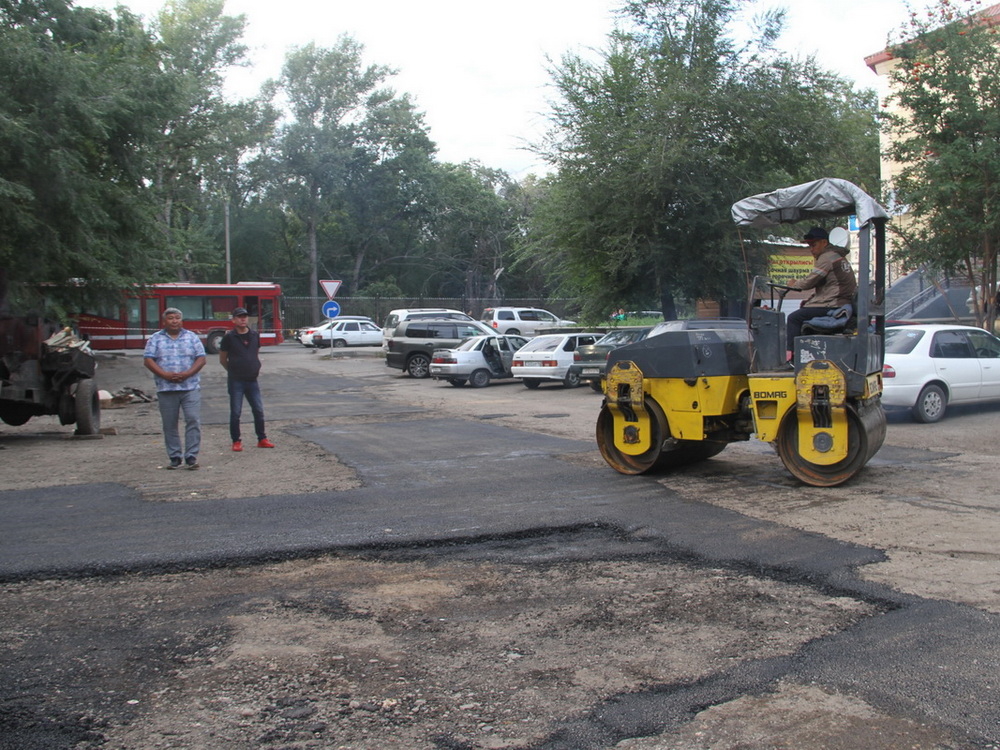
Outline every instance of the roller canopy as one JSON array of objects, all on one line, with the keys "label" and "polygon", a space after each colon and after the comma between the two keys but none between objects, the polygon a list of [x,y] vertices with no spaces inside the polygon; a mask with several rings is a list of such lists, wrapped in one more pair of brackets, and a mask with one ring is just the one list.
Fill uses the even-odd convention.
[{"label": "roller canopy", "polygon": [[741,200],[733,205],[731,211],[734,222],[740,226],[768,227],[784,223],[792,223],[808,219],[822,219],[856,214],[860,226],[864,226],[874,219],[888,220],[888,214],[873,198],[851,182],[835,178],[826,178],[749,197]]}]

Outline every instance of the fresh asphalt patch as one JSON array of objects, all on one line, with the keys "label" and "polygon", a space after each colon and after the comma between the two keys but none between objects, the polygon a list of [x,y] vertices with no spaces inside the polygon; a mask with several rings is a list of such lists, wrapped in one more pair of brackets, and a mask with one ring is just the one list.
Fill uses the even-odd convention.
[{"label": "fresh asphalt patch", "polygon": [[[364,486],[358,490],[201,502],[151,503],[113,482],[0,493],[5,530],[0,550],[0,579],[7,581],[230,566],[339,552],[444,549],[487,552],[499,540],[523,540],[516,554],[531,561],[533,540],[588,558],[627,549],[807,585],[829,593],[877,603],[880,613],[838,633],[809,642],[792,656],[750,661],[695,683],[655,686],[621,694],[562,724],[540,748],[597,748],[623,738],[650,735],[689,720],[701,708],[766,690],[783,678],[815,682],[855,694],[886,711],[947,727],[968,738],[969,747],[988,747],[1000,740],[1000,618],[971,608],[904,595],[857,578],[857,567],[884,559],[883,552],[745,516],[675,494],[652,478],[620,476],[602,466],[588,466],[566,458],[595,451],[591,440],[573,440],[535,434],[477,420],[446,419],[409,409],[407,419],[378,422],[371,418],[401,413],[401,406],[363,397],[352,384],[339,381],[322,394],[325,416],[363,417],[369,421],[287,428],[358,470]],[[315,398],[297,400],[292,389],[283,388],[280,400],[283,419],[315,413]],[[207,401],[206,420],[225,422],[224,397]],[[878,460],[906,462],[916,458],[905,451],[886,451]],[[319,378],[312,376],[295,385],[314,387]]]}]

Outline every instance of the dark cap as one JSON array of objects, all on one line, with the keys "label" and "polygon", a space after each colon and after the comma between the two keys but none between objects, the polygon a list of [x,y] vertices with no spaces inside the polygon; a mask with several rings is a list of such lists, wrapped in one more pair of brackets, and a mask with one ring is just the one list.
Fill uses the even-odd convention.
[{"label": "dark cap", "polygon": [[826,230],[820,227],[812,227],[804,236],[803,240],[810,240],[817,239],[828,240],[828,234]]},{"label": "dark cap", "polygon": [[247,309],[243,307],[236,307],[232,312],[232,317],[248,315]]}]

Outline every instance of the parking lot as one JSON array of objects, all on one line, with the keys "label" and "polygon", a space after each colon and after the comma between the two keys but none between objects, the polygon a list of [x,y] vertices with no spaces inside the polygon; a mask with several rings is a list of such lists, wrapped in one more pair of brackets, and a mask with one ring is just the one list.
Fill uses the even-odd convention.
[{"label": "parking lot", "polygon": [[[264,352],[263,392],[275,451],[229,452],[223,372],[211,361],[204,379],[205,445],[200,472],[166,472],[155,405],[137,404],[105,412],[105,425],[118,433],[99,440],[74,440],[53,420],[0,428],[0,451],[6,468],[0,497],[10,530],[0,551],[4,648],[0,747],[115,747],[548,748],[995,747],[1000,737],[995,680],[998,666],[998,472],[991,438],[997,407],[955,409],[938,425],[914,425],[905,414],[891,416],[887,444],[856,480],[834,490],[804,487],[786,475],[769,445],[736,444],[706,463],[657,478],[619,476],[603,463],[592,440],[600,396],[587,388],[525,388],[514,380],[476,389],[411,378],[385,367],[376,348],[316,351],[288,344]],[[105,361],[98,375],[103,388],[152,387],[137,354]]]}]

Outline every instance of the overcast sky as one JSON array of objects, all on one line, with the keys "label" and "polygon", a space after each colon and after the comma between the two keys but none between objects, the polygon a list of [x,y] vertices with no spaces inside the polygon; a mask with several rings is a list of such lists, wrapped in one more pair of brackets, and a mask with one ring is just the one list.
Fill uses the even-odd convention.
[{"label": "overcast sky", "polygon": [[[567,51],[584,53],[604,47],[621,0],[507,0],[503,3],[474,0],[227,0],[226,13],[246,15],[249,22],[245,39],[255,66],[234,76],[232,86],[244,95],[255,94],[261,82],[278,74],[287,48],[312,42],[330,47],[341,34],[348,34],[366,47],[367,62],[391,66],[399,71],[392,84],[399,91],[408,93],[425,116],[442,161],[457,162],[474,159],[518,177],[543,170],[537,159],[522,147],[544,133],[546,105],[552,94],[545,56],[557,61]],[[878,78],[864,65],[864,57],[883,48],[889,33],[898,29],[908,16],[906,0],[788,0],[781,2],[758,0],[756,8],[782,6],[788,9],[788,28],[780,44],[786,51],[803,56],[815,53],[821,64],[866,87],[878,87]],[[163,0],[78,0],[77,5],[111,8],[121,3],[149,21],[164,4]],[[916,8],[926,8],[926,0],[913,0]]]}]

